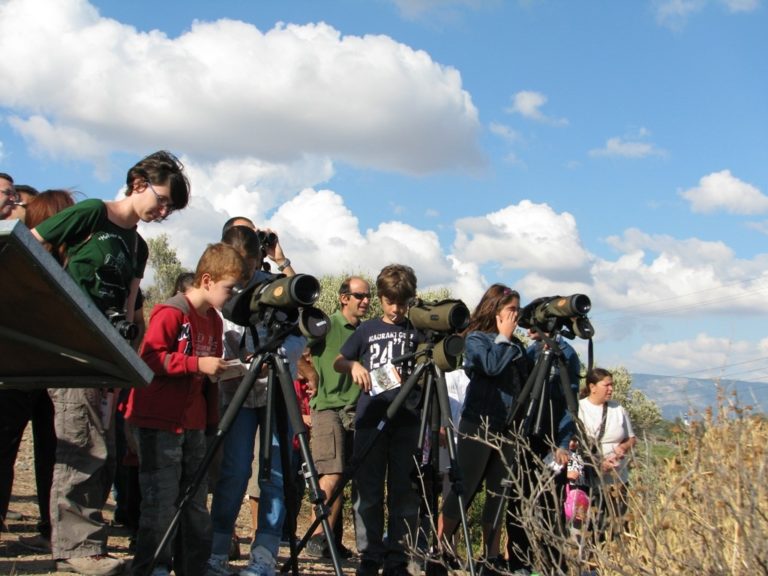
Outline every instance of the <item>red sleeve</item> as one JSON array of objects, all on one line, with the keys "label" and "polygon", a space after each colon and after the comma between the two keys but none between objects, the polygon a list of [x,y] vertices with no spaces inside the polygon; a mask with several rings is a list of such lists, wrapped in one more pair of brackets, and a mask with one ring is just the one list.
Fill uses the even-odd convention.
[{"label": "red sleeve", "polygon": [[150,368],[158,375],[178,375],[193,374],[198,372],[198,360],[196,356],[188,355],[183,352],[187,346],[191,352],[190,331],[189,323],[185,324],[185,317],[182,311],[174,307],[169,306],[157,305],[152,312],[149,324],[143,342],[141,357]]}]

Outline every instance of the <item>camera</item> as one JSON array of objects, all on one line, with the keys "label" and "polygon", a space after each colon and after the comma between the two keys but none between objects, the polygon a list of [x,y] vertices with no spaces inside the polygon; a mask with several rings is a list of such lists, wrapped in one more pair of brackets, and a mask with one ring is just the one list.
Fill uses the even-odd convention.
[{"label": "camera", "polygon": [[125,312],[114,308],[111,308],[104,311],[107,318],[119,333],[121,337],[130,342],[138,336],[138,328],[135,323],[127,321]]},{"label": "camera", "polygon": [[248,326],[259,321],[281,324],[295,324],[301,334],[309,338],[319,338],[325,335],[330,325],[328,317],[319,309],[313,306],[320,293],[320,283],[315,277],[305,274],[297,274],[290,277],[258,271],[248,285],[240,290],[236,290],[234,295],[223,307],[222,314],[228,320],[241,326]]},{"label": "camera", "polygon": [[518,323],[520,327],[532,329],[546,333],[558,331],[564,336],[571,339],[577,336],[583,339],[591,339],[594,335],[594,329],[587,316],[591,308],[591,300],[585,294],[575,294],[567,296],[556,296],[537,298],[522,309]]}]

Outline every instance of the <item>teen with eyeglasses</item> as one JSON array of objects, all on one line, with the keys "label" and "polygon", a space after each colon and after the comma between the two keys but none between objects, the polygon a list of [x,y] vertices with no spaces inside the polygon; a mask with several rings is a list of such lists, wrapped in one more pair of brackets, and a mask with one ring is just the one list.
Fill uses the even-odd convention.
[{"label": "teen with eyeglasses", "polygon": [[[113,309],[124,313],[128,322],[133,320],[139,285],[148,257],[148,246],[136,229],[138,222],[162,221],[173,211],[185,208],[189,199],[189,183],[180,161],[171,153],[159,150],[141,160],[127,172],[125,197],[116,201],[86,200],[66,209],[36,226],[31,232],[37,239],[55,246],[66,246],[65,269],[103,313]],[[114,408],[103,411],[102,404],[113,405],[109,390],[71,387],[48,390],[55,406],[55,427],[58,441],[52,492],[52,554],[59,570],[99,576],[109,576],[124,571],[123,561],[107,555],[107,534],[102,512],[112,483],[115,466]]]}]

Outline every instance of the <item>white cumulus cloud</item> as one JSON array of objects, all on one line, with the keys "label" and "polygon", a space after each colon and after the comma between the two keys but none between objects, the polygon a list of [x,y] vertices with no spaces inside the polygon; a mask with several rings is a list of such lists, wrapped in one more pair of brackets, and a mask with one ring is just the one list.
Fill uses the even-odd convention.
[{"label": "white cumulus cloud", "polygon": [[760,254],[749,260],[738,259],[731,248],[722,242],[706,241],[694,238],[680,239],[667,235],[651,235],[636,229],[629,229],[620,237],[608,237],[607,242],[619,252],[615,260],[596,259],[590,271],[594,285],[593,292],[603,308],[639,315],[653,314],[662,317],[678,317],[736,313],[745,314],[757,310],[768,311],[765,292],[768,288],[768,253]]},{"label": "white cumulus cloud", "polygon": [[689,17],[713,4],[722,6],[730,13],[744,13],[754,11],[760,7],[762,0],[718,0],[714,1],[708,0],[654,0],[653,5],[657,22],[661,25],[676,30],[685,26]]},{"label": "white cumulus cloud", "polygon": [[739,179],[731,174],[730,170],[723,170],[708,175],[701,178],[697,187],[681,192],[680,195],[689,202],[692,210],[699,213],[709,213],[723,211],[734,214],[748,215],[765,213],[768,209],[768,197],[756,187]]},{"label": "white cumulus cloud", "polygon": [[713,336],[706,333],[699,333],[693,339],[667,342],[649,343],[642,345],[635,353],[635,358],[639,361],[655,367],[661,372],[671,372],[687,373],[702,378],[723,376],[734,365],[746,357],[752,357],[760,352],[755,342],[734,340],[718,336]]},{"label": "white cumulus cloud", "polygon": [[519,114],[524,117],[533,120],[557,126],[563,126],[568,124],[568,120],[564,118],[557,118],[544,114],[541,109],[546,103],[548,99],[545,95],[534,91],[520,91],[513,95],[512,100],[512,105],[506,109],[506,112]]},{"label": "white cumulus cloud", "polygon": [[340,160],[359,166],[419,174],[442,169],[476,169],[484,163],[477,141],[480,127],[477,112],[457,70],[434,61],[425,51],[415,50],[384,35],[346,36],[328,24],[279,24],[265,32],[246,22],[223,19],[211,22],[198,21],[175,39],[158,30],[144,32],[103,16],[85,0],[8,0],[0,5],[0,76],[15,79],[0,92],[0,105],[7,109],[14,128],[36,149],[52,155],[89,160],[100,166],[108,164],[104,158],[114,151],[145,152],[161,145],[209,163],[230,157],[254,157],[266,162],[290,164],[309,155]]},{"label": "white cumulus cloud", "polygon": [[603,156],[608,157],[641,158],[652,156],[665,156],[665,151],[659,149],[652,143],[641,140],[647,133],[644,129],[633,138],[617,137],[610,137],[602,148],[593,149],[589,151],[590,156],[597,157]]},{"label": "white cumulus cloud", "polygon": [[453,252],[462,260],[480,263],[497,262],[505,269],[534,269],[544,271],[553,276],[582,274],[590,258],[582,246],[574,217],[566,212],[559,214],[546,204],[537,204],[529,200],[523,200],[519,204],[508,206],[498,211],[482,216],[463,218],[456,221],[456,239]]},{"label": "white cumulus cloud", "polygon": [[[140,231],[147,238],[167,233],[183,265],[192,269],[206,245],[220,237],[221,227],[230,216],[243,215],[250,216],[260,228],[271,228],[278,233],[282,247],[297,271],[318,276],[346,273],[363,272],[374,277],[383,266],[395,262],[410,265],[417,271],[420,290],[442,287],[448,287],[456,297],[479,298],[485,282],[477,264],[445,253],[435,233],[395,221],[382,222],[375,229],[361,230],[358,220],[344,203],[343,197],[333,191],[307,188],[280,203],[268,218],[262,210],[232,212],[218,208],[204,195],[193,196],[190,206],[180,213],[174,215],[162,224],[141,224]],[[203,180],[214,183],[214,179],[209,173]],[[251,195],[258,198],[262,192],[256,191]]]}]

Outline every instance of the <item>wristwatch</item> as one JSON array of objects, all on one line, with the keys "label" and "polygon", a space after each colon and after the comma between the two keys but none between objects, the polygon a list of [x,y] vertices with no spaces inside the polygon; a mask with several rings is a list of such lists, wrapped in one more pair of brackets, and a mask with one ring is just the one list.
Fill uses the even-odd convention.
[{"label": "wristwatch", "polygon": [[291,262],[289,258],[286,258],[283,262],[283,263],[277,266],[278,271],[282,272],[285,269],[291,265]]}]

